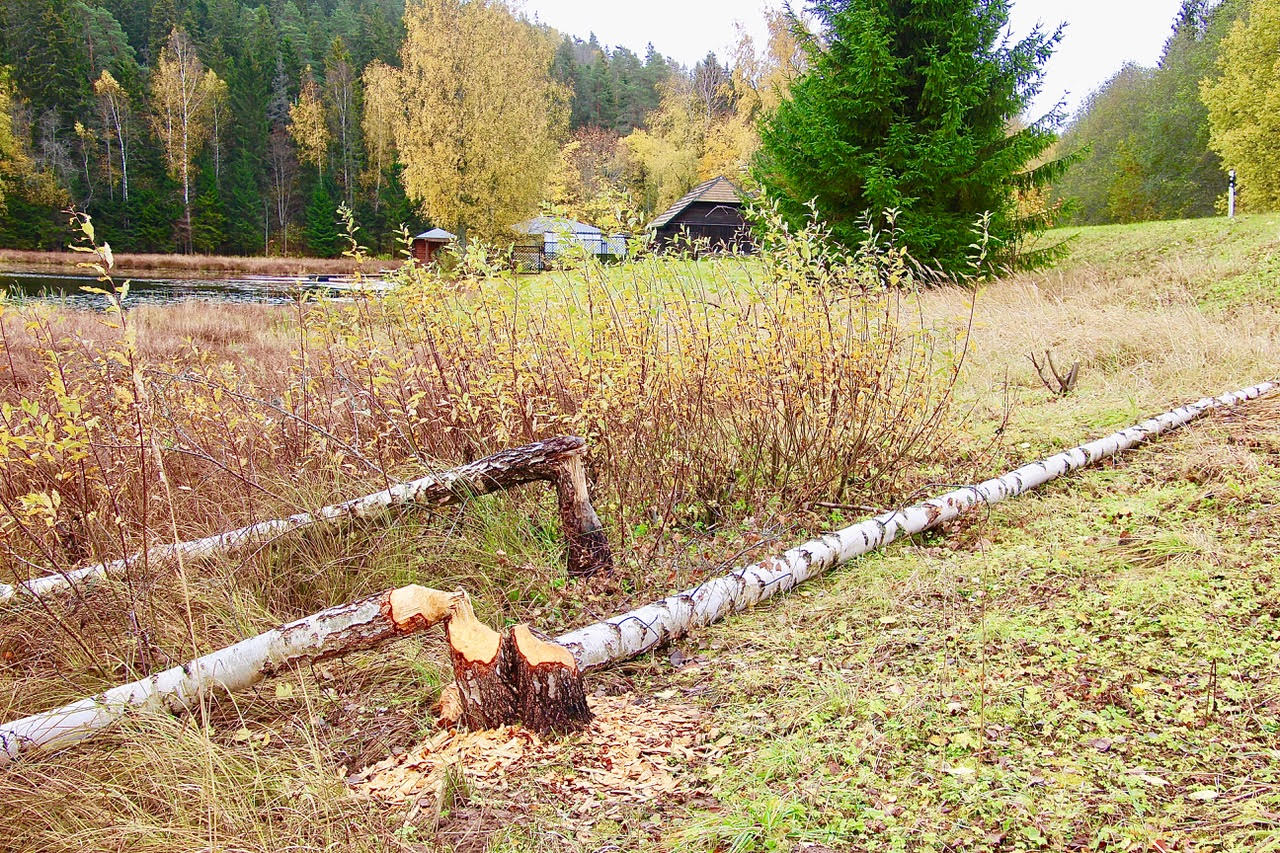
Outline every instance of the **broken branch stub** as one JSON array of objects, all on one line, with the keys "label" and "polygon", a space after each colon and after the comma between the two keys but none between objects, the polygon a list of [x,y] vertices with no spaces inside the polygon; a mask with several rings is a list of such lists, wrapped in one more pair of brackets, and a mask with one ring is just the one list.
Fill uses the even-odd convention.
[{"label": "broken branch stub", "polygon": [[590,577],[598,573],[611,574],[613,565],[610,547],[601,522],[590,501],[582,452],[573,452],[564,455],[549,464],[550,477],[556,489],[559,512],[567,543],[568,555],[567,570],[569,577]]},{"label": "broken branch stub", "polygon": [[1056,367],[1052,357],[1051,351],[1046,349],[1044,353],[1044,362],[1039,361],[1034,352],[1029,353],[1029,357],[1046,389],[1061,396],[1069,394],[1074,388],[1077,382],[1079,374],[1080,362],[1075,361],[1064,379]]},{"label": "broken branch stub", "polygon": [[413,506],[441,507],[539,480],[554,483],[569,546],[569,576],[580,577],[613,570],[608,540],[590,503],[582,461],[586,440],[573,436],[561,436],[502,451],[455,468],[412,481],[396,484],[380,492],[281,519],[266,521],[200,539],[151,547],[126,558],[28,580],[12,585],[0,584],[0,603],[22,594],[34,597],[65,591],[111,576],[123,575],[130,566],[143,560],[203,559],[267,543],[285,534],[311,525],[380,517],[397,508]]}]

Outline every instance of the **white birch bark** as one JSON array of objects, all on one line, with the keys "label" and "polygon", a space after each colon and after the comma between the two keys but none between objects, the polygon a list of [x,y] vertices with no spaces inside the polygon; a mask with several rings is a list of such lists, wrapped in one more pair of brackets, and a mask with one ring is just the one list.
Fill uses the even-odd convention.
[{"label": "white birch bark", "polygon": [[1090,465],[1188,423],[1214,409],[1249,400],[1275,390],[1275,383],[1267,382],[1215,398],[1208,398],[1164,413],[1113,434],[1026,465],[977,485],[960,488],[901,510],[887,512],[810,541],[779,555],[738,569],[693,588],[625,614],[556,637],[556,642],[568,648],[584,671],[630,658],[784,592],[853,558],[885,546],[902,536],[918,533],[951,520],[979,505],[990,505],[1014,497],[1079,468]]},{"label": "white birch bark", "polygon": [[413,506],[439,507],[540,479],[556,480],[558,463],[585,450],[583,438],[562,436],[499,452],[471,463],[412,481],[394,485],[380,492],[285,518],[266,521],[199,539],[155,546],[126,558],[32,579],[14,585],[0,584],[0,604],[22,594],[36,597],[61,592],[111,576],[122,575],[133,565],[142,561],[173,560],[180,556],[186,560],[201,559],[269,542],[287,533],[319,523],[375,518],[398,508]]},{"label": "white birch bark", "polygon": [[191,710],[209,690],[240,691],[295,665],[371,648],[426,628],[444,619],[455,594],[413,586],[385,591],[356,602],[333,607],[156,674],[54,710],[39,713],[0,726],[0,765],[36,748],[59,748],[82,741],[135,709]]}]

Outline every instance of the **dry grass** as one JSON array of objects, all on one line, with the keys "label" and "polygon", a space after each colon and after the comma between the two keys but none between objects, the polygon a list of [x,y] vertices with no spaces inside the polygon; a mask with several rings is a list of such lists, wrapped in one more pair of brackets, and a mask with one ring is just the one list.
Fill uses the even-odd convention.
[{"label": "dry grass", "polygon": [[[1009,380],[1017,388],[1035,391],[1043,388],[1027,355],[1050,348],[1060,368],[1078,360],[1081,364],[1080,388],[1090,397],[1121,390],[1138,405],[1148,406],[1218,388],[1241,386],[1270,377],[1275,369],[1275,344],[1280,334],[1280,311],[1258,310],[1247,318],[1204,310],[1197,304],[1195,293],[1154,277],[1134,275],[1117,278],[1094,266],[1084,265],[1057,272],[1017,275],[983,291],[977,303],[968,372],[974,394],[983,394]],[[952,291],[928,295],[924,300],[926,316],[938,322],[954,322],[971,298],[967,292]]]},{"label": "dry grass", "polygon": [[[149,254],[126,254],[116,254],[116,269],[122,277],[145,274],[178,274],[188,277],[220,277],[228,274],[282,277],[321,275],[345,275],[354,273],[358,267],[350,258],[330,258]],[[70,273],[83,272],[76,266],[85,260],[84,256],[73,252],[52,252],[29,250],[0,249],[0,265],[12,269],[43,271],[56,270]],[[397,269],[402,261],[375,261],[378,268]]]}]

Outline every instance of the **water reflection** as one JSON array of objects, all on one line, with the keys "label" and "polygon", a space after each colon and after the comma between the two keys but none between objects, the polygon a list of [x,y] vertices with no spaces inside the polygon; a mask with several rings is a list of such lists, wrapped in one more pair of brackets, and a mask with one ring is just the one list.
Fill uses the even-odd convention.
[{"label": "water reflection", "polygon": [[[287,304],[295,302],[301,292],[340,294],[351,289],[350,282],[341,276],[302,279],[281,277],[256,277],[209,279],[157,278],[130,278],[128,304],[169,304],[190,299],[219,302],[266,304]],[[2,272],[0,276],[0,288],[9,300],[53,302],[75,308],[98,309],[104,307],[104,296],[83,291],[86,286],[100,286],[93,276],[27,272]],[[383,289],[386,285],[382,281],[365,281],[367,289]]]}]

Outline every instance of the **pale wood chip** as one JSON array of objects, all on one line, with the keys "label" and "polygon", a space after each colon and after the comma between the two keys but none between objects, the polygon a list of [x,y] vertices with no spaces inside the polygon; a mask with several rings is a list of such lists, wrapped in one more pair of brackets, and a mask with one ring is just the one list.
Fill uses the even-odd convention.
[{"label": "pale wood chip", "polygon": [[[601,795],[607,796],[608,816],[617,816],[626,805],[639,806],[680,791],[682,778],[696,786],[696,774],[685,773],[685,766],[713,761],[724,744],[714,738],[721,732],[709,728],[699,707],[671,704],[630,696],[590,698],[595,720],[585,733],[548,742],[520,726],[472,733],[445,728],[408,753],[396,755],[347,777],[355,796],[391,804],[412,803],[411,813],[432,813],[431,805],[443,789],[448,768],[455,765],[476,797],[520,790],[522,784],[537,785],[540,799],[554,797],[563,815],[576,815],[565,828],[579,833],[601,818]],[[567,763],[574,769],[569,773],[553,770]]]}]

